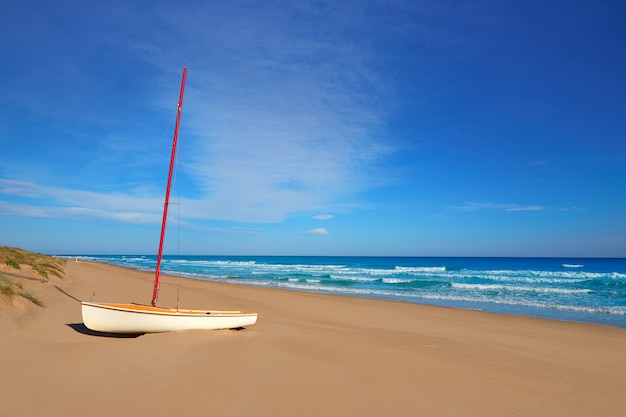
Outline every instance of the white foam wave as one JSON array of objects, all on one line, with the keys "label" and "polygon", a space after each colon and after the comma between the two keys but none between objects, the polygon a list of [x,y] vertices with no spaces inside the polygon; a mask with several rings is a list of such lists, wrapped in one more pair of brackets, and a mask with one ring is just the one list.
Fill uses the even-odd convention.
[{"label": "white foam wave", "polygon": [[175,259],[170,262],[194,266],[206,266],[229,267],[248,267],[257,266],[257,263],[254,261],[232,261],[228,260],[224,261],[220,260],[213,260],[191,259]]},{"label": "white foam wave", "polygon": [[[192,260],[167,260],[167,262],[186,264],[191,267],[205,267],[238,273],[257,275],[262,274],[284,275],[295,274],[300,274],[316,276],[329,275],[336,279],[349,279],[356,276],[358,280],[368,277],[378,277],[384,279],[400,279],[407,276],[435,276],[442,279],[481,279],[506,282],[545,283],[557,284],[562,283],[580,282],[585,280],[610,278],[617,279],[626,279],[626,274],[614,272],[608,273],[586,272],[578,269],[583,265],[573,264],[562,264],[571,267],[566,271],[510,270],[465,270],[447,271],[445,266],[421,267],[412,267],[396,266],[392,269],[349,267],[342,265],[324,264],[320,265],[300,264],[264,264],[253,261],[190,259]],[[127,258],[123,260],[129,262],[154,261],[144,258]]]},{"label": "white foam wave", "polygon": [[606,314],[626,316],[626,307],[620,306],[586,306],[563,304],[558,304],[546,302],[515,299],[492,299],[487,297],[457,296],[433,294],[426,294],[416,298],[429,299],[443,301],[457,301],[473,303],[498,304],[503,305],[512,305],[516,306],[558,310],[595,314]]},{"label": "white foam wave", "polygon": [[474,284],[452,283],[451,286],[458,289],[489,291],[506,291],[532,293],[545,293],[568,294],[581,294],[594,292],[593,290],[587,289],[573,289],[563,288],[541,287],[529,287],[492,284]]},{"label": "white foam wave", "polygon": [[446,266],[426,267],[405,267],[397,266],[393,269],[397,272],[404,273],[422,274],[425,273],[431,273],[446,272]]},{"label": "white foam wave", "polygon": [[570,278],[530,277],[528,276],[502,275],[479,273],[462,273],[446,274],[446,278],[451,279],[463,280],[476,279],[487,281],[520,283],[537,284],[564,284],[577,283],[585,281],[587,280],[583,278],[574,279]]},{"label": "white foam wave", "polygon": [[374,282],[380,279],[378,278],[367,277],[357,276],[335,275],[330,275],[331,279],[338,280],[350,281],[359,282]]},{"label": "white foam wave", "polygon": [[445,277],[453,279],[481,279],[495,281],[515,282],[538,283],[573,283],[596,279],[603,279],[609,277],[621,278],[626,276],[626,275],[618,273],[596,273],[577,271],[541,271],[523,270],[519,271],[507,270],[475,271],[467,270],[460,272],[446,273]]},{"label": "white foam wave", "polygon": [[391,284],[406,283],[410,283],[416,281],[412,279],[391,278],[383,278],[382,281],[384,283]]}]

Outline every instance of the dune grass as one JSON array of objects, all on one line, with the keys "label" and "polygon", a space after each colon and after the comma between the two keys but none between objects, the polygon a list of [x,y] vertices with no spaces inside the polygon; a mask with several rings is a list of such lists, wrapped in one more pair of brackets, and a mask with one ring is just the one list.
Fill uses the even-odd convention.
[{"label": "dune grass", "polygon": [[14,282],[7,277],[1,274],[0,275],[0,294],[3,294],[7,296],[11,297],[16,294],[15,293],[15,286]]},{"label": "dune grass", "polygon": [[16,283],[12,280],[4,275],[0,274],[0,293],[11,298],[16,295],[20,296],[30,301],[34,304],[40,307],[44,306],[43,302],[35,295],[28,291],[22,289],[21,283]]},{"label": "dune grass", "polygon": [[15,269],[21,269],[21,265],[30,265],[41,277],[48,278],[51,274],[59,278],[63,278],[63,272],[66,260],[46,255],[26,251],[22,249],[0,246],[0,260],[6,265]]},{"label": "dune grass", "polygon": [[[0,262],[10,268],[17,270],[23,270],[22,265],[29,265],[33,270],[42,277],[47,279],[52,275],[63,279],[64,268],[66,260],[50,256],[26,251],[22,249],[0,246]],[[16,282],[7,276],[8,270],[5,275],[0,272],[0,293],[10,298],[17,296],[22,297],[43,308],[44,304],[33,292],[24,290],[20,281]],[[43,279],[42,282],[47,282]]]},{"label": "dune grass", "polygon": [[18,295],[30,301],[34,304],[40,307],[44,307],[43,303],[37,296],[30,292],[26,291],[19,291]]}]

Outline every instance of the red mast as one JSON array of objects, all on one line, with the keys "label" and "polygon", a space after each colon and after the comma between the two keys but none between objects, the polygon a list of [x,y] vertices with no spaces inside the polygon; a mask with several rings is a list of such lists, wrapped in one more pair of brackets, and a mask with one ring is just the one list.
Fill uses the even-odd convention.
[{"label": "red mast", "polygon": [[163,245],[165,233],[168,209],[171,183],[173,170],[175,159],[179,128],[182,109],[184,90],[186,78],[187,67],[185,66],[183,69],[179,100],[178,103],[178,110],[173,141],[169,172],[165,198],[161,231],[155,278],[154,284],[153,295],[151,305],[155,306],[158,295],[159,279]]}]

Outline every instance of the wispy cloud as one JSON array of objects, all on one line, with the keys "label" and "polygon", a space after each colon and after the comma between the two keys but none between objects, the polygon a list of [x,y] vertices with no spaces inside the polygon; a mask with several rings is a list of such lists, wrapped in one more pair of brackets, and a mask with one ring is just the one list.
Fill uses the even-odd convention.
[{"label": "wispy cloud", "polygon": [[34,184],[23,181],[8,180],[0,178],[0,194],[10,195],[23,197],[34,198],[38,198],[42,197],[40,187]]},{"label": "wispy cloud", "polygon": [[488,202],[468,202],[463,205],[459,206],[450,206],[450,208],[458,211],[462,211],[466,212],[484,210],[499,210],[511,212],[526,211],[539,211],[546,210],[545,206],[531,205],[525,206],[517,204],[499,204]]},{"label": "wispy cloud", "polygon": [[542,211],[546,209],[544,208],[546,207],[533,205],[529,206],[519,206],[515,205],[505,209],[505,211]]},{"label": "wispy cloud", "polygon": [[[379,184],[386,179],[376,168],[378,162],[394,151],[388,144],[381,141],[376,133],[383,127],[388,110],[381,98],[389,95],[390,87],[370,60],[374,53],[368,43],[348,35],[344,27],[334,27],[327,19],[336,19],[344,24],[358,22],[352,11],[339,7],[332,11],[342,16],[328,15],[304,4],[307,13],[306,28],[293,21],[293,10],[261,6],[253,11],[233,5],[222,8],[228,19],[205,12],[187,14],[184,10],[170,10],[161,17],[174,24],[184,21],[185,32],[159,39],[151,47],[149,38],[144,40],[138,54],[170,72],[171,64],[177,53],[177,48],[168,48],[169,53],[161,54],[162,50],[179,42],[178,36],[191,39],[194,47],[212,54],[196,54],[189,64],[187,95],[183,118],[193,157],[187,172],[199,183],[198,203],[215,218],[244,222],[276,222],[298,212],[329,209],[337,204],[353,203],[356,194]],[[316,18],[324,21],[325,32],[317,31]]]},{"label": "wispy cloud", "polygon": [[[43,186],[29,182],[8,180],[0,178],[0,194],[5,196],[0,202],[0,215],[39,218],[86,220],[97,219],[123,223],[144,224],[159,224],[162,219],[163,196],[155,196],[148,194],[130,195],[101,193]],[[257,235],[261,233],[257,230],[239,227],[223,228],[202,226],[193,222],[207,220],[215,220],[222,210],[211,206],[211,202],[206,199],[178,198],[170,204],[178,204],[176,214],[180,216],[177,223],[186,228],[207,230],[212,232]],[[252,215],[251,208],[232,209],[241,216]],[[316,234],[329,234],[324,228],[317,228],[308,232]],[[334,216],[327,214],[314,217],[320,220],[328,220]],[[170,209],[170,217],[175,215]]]},{"label": "wispy cloud", "polygon": [[52,187],[47,187],[32,183],[20,181],[14,181],[0,178],[0,193],[6,195],[10,199],[18,197],[20,201],[0,201],[0,214],[7,215],[17,215],[27,217],[52,218],[97,218],[129,223],[153,223],[159,221],[159,212],[161,204],[157,198],[138,197],[116,194],[117,195]]},{"label": "wispy cloud", "polygon": [[335,217],[331,214],[319,214],[321,215],[317,215],[313,216],[314,219],[319,220],[329,220]]},{"label": "wispy cloud", "polygon": [[[150,103],[159,108],[174,107],[177,95],[179,62],[189,66],[180,142],[180,170],[194,185],[181,206],[187,217],[250,223],[280,222],[292,215],[314,211],[323,212],[359,206],[358,194],[388,181],[377,165],[395,150],[377,134],[384,127],[388,106],[382,98],[389,96],[391,89],[371,59],[375,54],[370,43],[351,36],[344,26],[333,26],[327,19],[335,19],[343,24],[358,24],[363,17],[354,15],[360,8],[334,8],[330,16],[307,4],[295,7],[307,8],[306,28],[294,21],[292,11],[260,5],[253,10],[225,4],[218,15],[199,7],[190,12],[163,4],[157,9],[158,18],[173,28],[184,27],[184,31],[161,32],[157,38],[146,36],[154,28],[121,24],[117,40],[134,52],[134,57],[159,69],[150,77],[159,79]],[[106,146],[106,152],[94,152],[92,162],[86,161],[84,152],[79,163],[88,167],[101,157],[107,160],[90,170],[98,178],[112,157],[130,173],[142,175],[137,181],[147,180],[146,189],[135,195],[128,189],[128,176],[115,172],[110,194],[88,183],[63,184],[64,178],[55,179],[56,188],[27,184],[18,185],[24,197],[44,194],[58,205],[100,210],[91,214],[98,218],[109,212],[114,219],[122,212],[153,213],[162,205],[161,196],[145,192],[159,190],[164,179],[153,177],[155,162],[128,154],[130,150],[147,149],[144,138],[129,140],[125,137]],[[148,23],[137,10],[128,7],[115,12],[120,21]],[[320,32],[315,22],[324,20],[324,31]],[[118,150],[114,143],[131,144]],[[5,192],[18,193],[5,184]],[[42,185],[46,179],[34,180]]]},{"label": "wispy cloud", "polygon": [[329,235],[329,232],[324,228],[315,228],[308,231],[306,232],[310,234],[325,235]]},{"label": "wispy cloud", "polygon": [[95,218],[125,223],[146,224],[158,223],[161,219],[159,215],[155,213],[136,212],[104,210],[94,208],[80,207],[37,206],[22,204],[17,204],[4,201],[0,201],[0,215],[40,218],[70,219],[75,220]]}]

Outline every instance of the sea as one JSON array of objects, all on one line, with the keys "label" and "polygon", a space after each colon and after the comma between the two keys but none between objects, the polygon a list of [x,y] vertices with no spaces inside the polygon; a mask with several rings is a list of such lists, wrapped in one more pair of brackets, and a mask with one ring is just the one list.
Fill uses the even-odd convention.
[{"label": "sea", "polygon": [[[520,258],[412,257],[335,257],[313,256],[182,256],[164,256],[161,268],[162,273],[195,279],[306,292],[390,300],[560,320],[603,324],[626,328],[626,259]],[[66,256],[73,259],[101,262],[147,271],[155,271],[157,256],[119,255]]]}]

